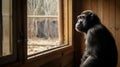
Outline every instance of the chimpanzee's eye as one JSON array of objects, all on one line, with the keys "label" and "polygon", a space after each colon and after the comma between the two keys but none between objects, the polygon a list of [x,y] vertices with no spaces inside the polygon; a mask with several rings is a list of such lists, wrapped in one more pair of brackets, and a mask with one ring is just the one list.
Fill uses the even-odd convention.
[{"label": "chimpanzee's eye", "polygon": [[77,15],[77,19],[85,19],[85,15],[83,14],[78,16]]},{"label": "chimpanzee's eye", "polygon": [[80,16],[81,19],[84,19],[86,17],[84,16]]}]

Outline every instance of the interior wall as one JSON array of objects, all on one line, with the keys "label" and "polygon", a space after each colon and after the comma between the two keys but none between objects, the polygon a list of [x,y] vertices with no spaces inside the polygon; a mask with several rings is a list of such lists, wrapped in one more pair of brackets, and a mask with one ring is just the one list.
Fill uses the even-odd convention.
[{"label": "interior wall", "polygon": [[[95,12],[99,17],[102,22],[102,24],[104,24],[110,31],[113,35],[115,39],[117,45],[118,53],[118,63],[117,67],[120,67],[120,56],[119,58],[120,54],[120,0],[74,0],[73,3],[74,1],[73,6],[73,11],[74,21],[73,21],[75,25],[77,15],[78,15],[84,10],[91,10]],[[84,41],[83,34],[77,33],[74,29],[75,34],[74,32],[74,41],[76,54],[74,55],[77,57],[76,60],[76,65],[78,66],[80,62],[80,59],[83,53],[85,47],[84,45]]]}]

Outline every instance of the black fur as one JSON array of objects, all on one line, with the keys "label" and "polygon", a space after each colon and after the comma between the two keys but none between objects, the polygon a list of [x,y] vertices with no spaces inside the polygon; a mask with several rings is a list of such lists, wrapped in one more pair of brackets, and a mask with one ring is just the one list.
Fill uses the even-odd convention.
[{"label": "black fur", "polygon": [[86,40],[85,42],[86,46],[86,48],[81,60],[81,64],[80,67],[116,67],[117,61],[117,51],[115,41],[113,37],[106,27],[103,25],[101,23],[97,15],[90,10],[85,10],[87,11],[83,11],[78,17],[78,20],[75,27],[77,28],[75,29],[79,32],[84,32]]}]

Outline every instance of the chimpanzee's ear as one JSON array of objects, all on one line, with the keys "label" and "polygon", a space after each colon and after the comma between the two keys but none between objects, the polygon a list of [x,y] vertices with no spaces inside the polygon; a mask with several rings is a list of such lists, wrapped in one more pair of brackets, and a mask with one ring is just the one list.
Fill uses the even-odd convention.
[{"label": "chimpanzee's ear", "polygon": [[95,15],[96,14],[92,13],[90,15],[90,20],[94,20]]},{"label": "chimpanzee's ear", "polygon": [[91,17],[92,17],[96,14],[93,13],[91,13]]}]

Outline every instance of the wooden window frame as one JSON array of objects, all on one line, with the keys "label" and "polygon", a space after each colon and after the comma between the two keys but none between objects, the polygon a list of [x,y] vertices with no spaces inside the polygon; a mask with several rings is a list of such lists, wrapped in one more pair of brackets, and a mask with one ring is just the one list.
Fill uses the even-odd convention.
[{"label": "wooden window frame", "polygon": [[[29,57],[27,58],[31,57],[30,58],[34,56],[35,58],[37,54],[37,57],[40,53],[40,55],[45,52],[49,52],[51,50],[58,49],[65,46],[71,46],[72,42],[72,16],[71,18],[72,14],[72,2],[68,0],[59,0],[59,13],[58,11],[59,15],[58,13],[59,17],[59,21],[58,19],[59,23],[59,29],[58,27],[59,31],[58,35],[59,33],[59,38],[61,46],[59,46],[55,48],[50,49],[45,51],[40,52],[30,55],[26,56],[26,58]],[[26,31],[27,29],[27,25],[26,27],[27,23],[25,22],[24,21],[25,24],[24,25],[25,31],[23,32],[27,33]],[[23,35],[26,37],[24,40],[27,40],[27,35]],[[24,41],[26,46],[27,42],[27,41]],[[25,10],[27,9],[25,8],[24,8]],[[27,14],[26,12],[25,14]],[[43,17],[45,17],[44,15]],[[71,41],[70,39],[71,37]],[[25,18],[26,20],[26,17]],[[26,48],[25,49],[26,51]]]},{"label": "wooden window frame", "polygon": [[[12,44],[12,54],[5,56],[1,56],[0,59],[0,66],[4,64],[10,63],[16,61],[17,59],[17,55],[16,46],[17,42],[16,37],[16,19],[15,12],[16,14],[15,9],[16,11],[15,7],[16,9],[15,4],[15,0],[12,0],[12,23],[11,21],[12,25],[12,31],[11,29],[12,34],[10,34],[12,37],[12,41],[11,39],[12,43],[11,46]],[[0,49],[2,49],[2,26],[3,28],[2,23],[2,0],[0,0],[0,25],[1,29],[0,36],[1,36],[0,41],[0,46],[1,44]],[[0,50],[0,54],[1,52],[3,50]]]},{"label": "wooden window frame", "polygon": [[57,58],[61,58],[61,57],[66,55],[72,52],[72,53],[74,52],[73,45],[73,27],[72,18],[73,20],[72,15],[72,0],[59,0],[60,2],[61,3],[59,9],[60,7],[59,14],[60,12],[59,17],[60,17],[59,22],[61,22],[60,25],[61,28],[59,29],[60,31],[59,35],[60,37],[60,41],[65,44],[68,44],[66,45],[65,45],[52,49],[48,51],[43,52],[33,56],[28,57],[27,52],[27,0],[17,0],[17,1],[15,0],[15,4],[17,5],[13,6],[16,8],[16,12],[14,13],[18,16],[14,17],[17,19],[14,21],[18,22],[16,24],[16,29],[15,27],[16,31],[15,30],[16,34],[16,37],[17,35],[15,42],[17,39],[17,61],[12,64],[5,65],[8,66],[14,67],[16,66],[31,67],[36,66],[34,67],[39,67],[39,66],[51,61]]},{"label": "wooden window frame", "polygon": [[[68,47],[72,47],[72,0],[59,0],[59,12],[57,13],[61,13],[57,15],[59,15],[59,21],[58,19],[59,23],[59,26],[60,24],[59,29],[60,33],[59,34],[60,38],[59,36],[60,40],[59,38],[60,42],[61,43],[66,45],[63,45],[59,47],[53,49],[47,50],[49,51],[42,52],[36,55],[36,53],[34,56],[34,53],[31,57],[29,56],[30,57],[27,56],[25,57],[28,57],[29,61],[32,57],[34,59],[35,58],[42,55],[43,57],[45,53],[46,54],[49,53],[49,54],[57,50],[60,51],[58,50],[63,49]],[[27,44],[27,41],[25,41],[25,44]],[[23,39],[26,40],[27,40],[27,38]],[[24,32],[28,33],[26,31]],[[27,35],[24,36],[27,37]],[[23,24],[26,25],[28,24]],[[26,27],[28,26],[23,26]],[[27,31],[27,28],[25,28],[26,29]],[[26,51],[26,48],[25,49]]]},{"label": "wooden window frame", "polygon": [[[60,12],[59,17],[59,26],[60,24],[59,28],[60,26],[59,30],[60,32],[59,33],[60,43],[64,44],[62,43],[66,44],[59,47],[49,50],[48,50],[44,52],[38,53],[37,55],[35,54],[36,55],[32,54],[34,55],[28,57],[27,54],[26,54],[25,58],[26,56],[26,63],[30,63],[32,61],[36,59],[43,59],[45,63],[46,62],[50,60],[45,58],[55,58],[57,57],[51,57],[51,55],[54,55],[54,52],[57,53],[61,52],[61,54],[64,54],[64,50],[66,50],[66,49],[70,51],[73,51],[73,44],[72,46],[73,42],[72,38],[73,34],[72,30],[73,31],[72,25],[73,27],[72,20],[72,0],[59,0],[59,14]],[[27,26],[25,25],[27,25],[25,21],[24,27],[25,29],[25,33],[27,33],[26,30],[27,30]],[[27,41],[23,41],[26,42],[24,43],[26,46],[24,49],[25,51],[27,46],[26,44],[27,44]],[[39,61],[39,64],[41,64],[44,62],[42,60],[41,63]],[[24,36],[26,37],[24,40],[28,39],[27,38],[27,35]],[[49,54],[49,57],[44,57],[47,56],[48,56]],[[26,7],[25,10],[26,12]],[[27,16],[27,13],[25,13],[26,14]],[[26,20],[26,15],[25,17]],[[28,52],[24,52],[26,53]],[[43,56],[44,58],[42,58]],[[44,60],[45,59],[47,60]]]},{"label": "wooden window frame", "polygon": [[[68,11],[70,11],[68,10],[68,1],[67,0],[58,0],[59,2],[58,16],[50,16],[50,15],[49,16],[40,16],[38,15],[38,16],[35,15],[35,16],[32,15],[29,15],[27,17],[41,17],[41,18],[44,18],[47,17],[48,19],[49,17],[58,17],[58,24],[59,26],[58,26],[58,30],[59,30],[58,36],[59,35],[59,42],[60,42],[60,45],[58,47],[53,48],[44,51],[29,55],[27,57],[31,57],[31,56],[37,57],[35,55],[41,54],[41,53],[47,52],[47,51],[53,50],[58,48],[60,48],[65,46],[71,45],[69,44],[68,39],[69,38],[69,35],[68,32],[69,32],[69,28],[68,28],[69,26],[68,22],[70,22],[68,20],[69,17],[68,17]],[[24,27],[28,27],[25,25]],[[63,5],[65,5],[63,6]],[[66,6],[64,7],[64,6]],[[28,37],[26,36],[26,37]],[[26,28],[27,29],[27,28]],[[27,32],[26,32],[27,33]],[[27,39],[27,38],[26,39]]]}]

